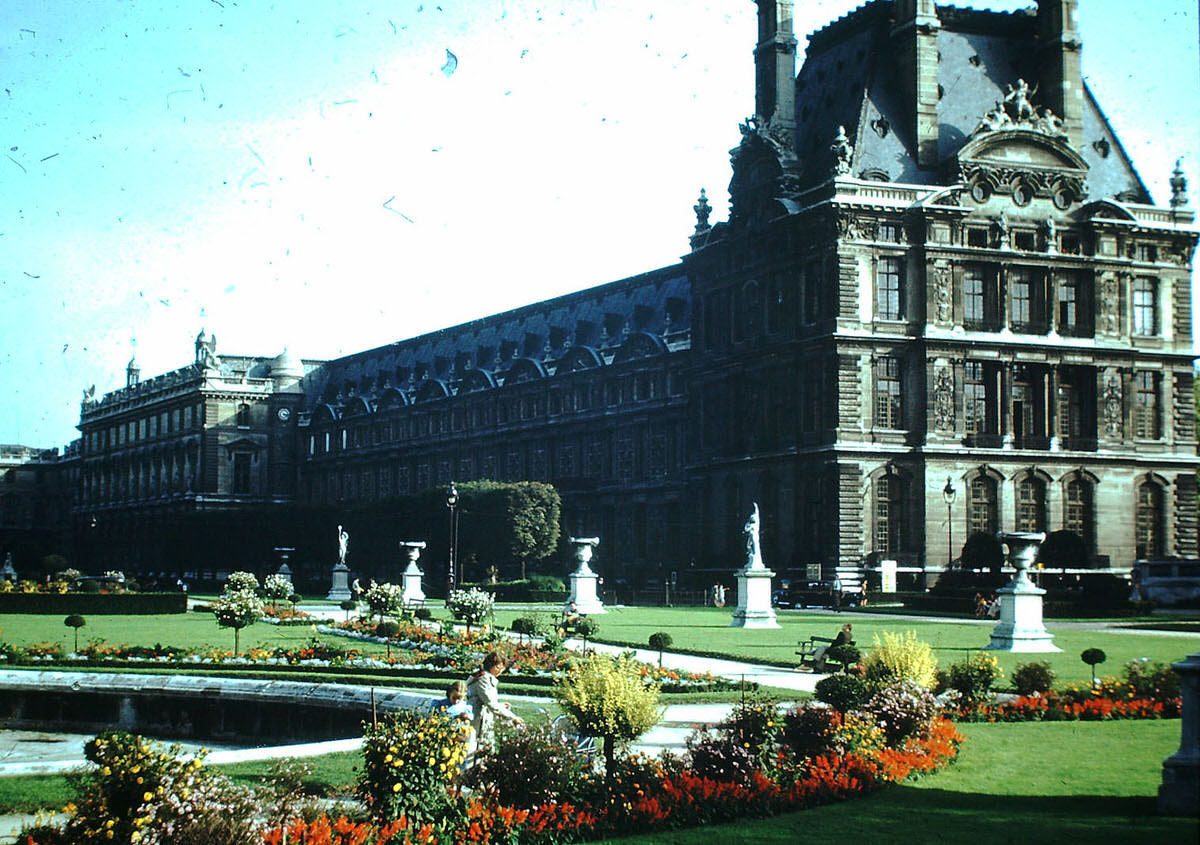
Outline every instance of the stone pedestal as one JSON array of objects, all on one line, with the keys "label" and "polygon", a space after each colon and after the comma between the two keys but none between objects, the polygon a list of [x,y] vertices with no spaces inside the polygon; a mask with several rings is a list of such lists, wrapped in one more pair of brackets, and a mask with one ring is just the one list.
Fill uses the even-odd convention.
[{"label": "stone pedestal", "polygon": [[332,577],[331,588],[326,598],[331,601],[344,601],[351,598],[351,592],[349,588],[349,569],[342,560],[334,565],[332,572]]},{"label": "stone pedestal", "polygon": [[585,538],[577,538],[571,537],[568,542],[574,546],[574,553],[578,565],[575,571],[569,575],[569,586],[568,605],[574,603],[579,614],[588,615],[606,614],[606,610],[597,593],[598,576],[590,568],[588,564],[593,554],[594,547],[600,544],[597,537]]},{"label": "stone pedestal", "polygon": [[1181,742],[1179,750],[1163,762],[1162,782],[1159,788],[1157,802],[1158,812],[1167,815],[1180,815],[1194,817],[1200,815],[1200,651],[1189,656],[1184,660],[1173,664],[1181,679],[1182,706],[1181,723]]},{"label": "stone pedestal", "polygon": [[1043,622],[1043,598],[1045,591],[1035,586],[1028,577],[1028,570],[1036,558],[1039,547],[1045,536],[1042,532],[1030,533],[1006,533],[998,535],[998,540],[1008,545],[1010,563],[1017,572],[1011,583],[997,590],[1000,607],[1000,622],[994,629],[986,649],[1022,653],[1048,653],[1061,651],[1053,642],[1053,637],[1045,628]]},{"label": "stone pedestal", "polygon": [[730,627],[760,628],[780,628],[771,602],[773,571],[762,567],[747,567],[737,572],[738,603]]},{"label": "stone pedestal", "polygon": [[422,581],[423,573],[417,564],[420,553],[426,546],[425,541],[401,541],[400,546],[408,561],[407,567],[402,574],[402,590],[401,599],[403,603],[423,602],[426,597],[422,588]]}]

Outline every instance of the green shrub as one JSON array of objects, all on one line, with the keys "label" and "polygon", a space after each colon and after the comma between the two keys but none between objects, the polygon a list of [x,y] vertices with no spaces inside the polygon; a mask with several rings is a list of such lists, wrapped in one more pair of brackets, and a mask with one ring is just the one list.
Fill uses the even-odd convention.
[{"label": "green shrub", "polygon": [[85,581],[82,581],[79,585],[79,591],[88,594],[99,594],[101,590],[101,586],[98,581],[92,580]]},{"label": "green shrub", "polygon": [[412,711],[401,711],[373,723],[364,723],[364,765],[357,788],[357,794],[372,818],[387,822],[406,814],[411,821],[421,823],[434,821],[441,817],[450,804],[448,790],[465,758],[466,746],[461,721],[452,721],[439,714],[426,715]]},{"label": "green shrub", "polygon": [[427,621],[433,618],[432,612],[429,608],[421,607],[414,610],[414,616],[416,620]]},{"label": "green shrub", "polygon": [[842,673],[837,673],[818,681],[814,689],[814,697],[840,712],[845,712],[859,708],[868,696],[867,688],[863,680],[853,675]]},{"label": "green shrub", "polygon": [[1180,677],[1176,671],[1168,664],[1143,660],[1133,660],[1126,664],[1124,670],[1124,679],[1135,698],[1145,698],[1161,702],[1177,698],[1181,695]]},{"label": "green shrub", "polygon": [[607,773],[614,771],[617,744],[635,739],[657,723],[661,714],[658,684],[643,679],[637,664],[624,656],[614,659],[605,655],[594,653],[572,663],[568,671],[557,679],[553,689],[555,699],[572,720],[581,734],[603,737]]},{"label": "green shrub", "polygon": [[586,647],[586,641],[597,633],[600,627],[598,622],[589,617],[584,617],[574,624],[574,632],[583,639]]},{"label": "green shrub", "polygon": [[850,667],[858,663],[861,658],[861,652],[855,645],[845,643],[828,648],[824,655],[825,662],[831,661],[839,666],[840,670],[844,672],[849,671]]},{"label": "green shrub", "polygon": [[659,666],[662,667],[663,656],[663,652],[673,644],[673,638],[671,634],[666,632],[657,632],[650,635],[648,639],[648,647],[659,652]]},{"label": "green shrub", "polygon": [[915,631],[910,630],[896,636],[888,632],[884,632],[881,639],[878,633],[873,639],[873,645],[864,662],[864,679],[869,690],[880,689],[900,680],[908,680],[925,689],[930,689],[934,686],[937,663],[930,646],[917,638]]},{"label": "green shrub", "polygon": [[1012,683],[1018,694],[1025,696],[1047,693],[1051,690],[1056,676],[1047,661],[1035,661],[1028,663],[1018,664],[1012,674]]},{"label": "green shrub", "polygon": [[836,712],[828,707],[809,705],[799,705],[784,714],[782,730],[780,736],[781,744],[801,759],[820,755],[829,749],[834,736]]},{"label": "green shrub", "polygon": [[515,617],[510,626],[511,630],[522,637],[535,634],[537,627],[537,622],[533,617],[529,616]]},{"label": "green shrub", "polygon": [[1092,685],[1095,686],[1096,681],[1095,666],[1106,662],[1107,656],[1103,650],[1098,648],[1090,648],[1085,650],[1081,654],[1081,660],[1091,668],[1092,679]]},{"label": "green shrub", "polygon": [[566,590],[566,585],[562,578],[556,576],[540,574],[531,574],[528,579],[529,586],[532,590],[546,592],[561,592]]},{"label": "green shrub", "polygon": [[392,620],[384,620],[376,624],[374,630],[376,636],[387,638],[393,638],[397,636],[401,629],[399,622]]},{"label": "green shrub", "polygon": [[514,724],[506,722],[497,726],[496,747],[466,772],[465,785],[473,789],[492,791],[501,804],[521,808],[531,808],[554,800],[577,802],[588,767],[585,757],[578,753],[573,744],[564,743],[559,733],[546,722],[534,725],[529,723]]},{"label": "green shrub", "polygon": [[686,741],[688,767],[694,775],[725,783],[749,784],[759,767],[752,749],[730,735],[711,733],[705,728],[688,737]]},{"label": "green shrub", "polygon": [[989,697],[992,686],[1002,673],[995,657],[989,654],[978,654],[950,665],[947,675],[949,688],[956,690],[962,695],[963,699],[969,702],[981,702]]}]

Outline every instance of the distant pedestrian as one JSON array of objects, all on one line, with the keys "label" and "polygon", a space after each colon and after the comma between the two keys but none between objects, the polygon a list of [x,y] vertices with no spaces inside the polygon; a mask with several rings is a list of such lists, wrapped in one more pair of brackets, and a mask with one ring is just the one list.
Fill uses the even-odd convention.
[{"label": "distant pedestrian", "polygon": [[840,612],[842,600],[842,583],[839,578],[835,577],[832,586],[832,605],[835,612]]},{"label": "distant pedestrian", "polygon": [[362,600],[363,589],[361,585],[360,580],[356,577],[352,582],[351,588],[354,600],[358,602]]}]

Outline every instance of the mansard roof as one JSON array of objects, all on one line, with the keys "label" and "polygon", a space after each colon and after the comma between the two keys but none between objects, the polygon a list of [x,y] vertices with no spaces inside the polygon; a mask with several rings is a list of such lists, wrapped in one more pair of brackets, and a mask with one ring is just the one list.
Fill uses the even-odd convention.
[{"label": "mansard roof", "polygon": [[642,335],[656,338],[663,353],[686,348],[690,342],[690,285],[681,265],[675,265],[333,360],[303,382],[308,409],[329,405],[343,410],[353,396],[379,407],[425,401],[464,391],[479,390],[581,368],[581,361],[610,364],[631,338],[640,349],[654,347]]},{"label": "mansard roof", "polygon": [[[854,148],[851,175],[910,184],[937,184],[946,180],[943,171],[918,167],[911,111],[897,75],[896,45],[890,35],[893,7],[891,0],[874,0],[809,36],[809,45],[796,84],[796,153],[803,164],[802,183],[807,188],[828,180],[832,163],[830,146],[842,125]],[[1009,13],[938,6],[937,79],[938,159],[943,162],[952,158],[978,127],[981,119],[1005,97],[1006,88],[1020,79],[1036,79],[1036,15],[1032,9]],[[1134,202],[1150,202],[1149,194],[1086,83],[1083,110],[1083,143],[1078,151],[1087,163],[1090,198],[1117,197]]]}]

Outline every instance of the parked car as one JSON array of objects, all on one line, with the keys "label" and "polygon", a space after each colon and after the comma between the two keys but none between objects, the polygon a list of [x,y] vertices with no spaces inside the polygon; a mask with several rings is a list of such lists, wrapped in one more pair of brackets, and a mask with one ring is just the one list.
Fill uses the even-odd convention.
[{"label": "parked car", "polygon": [[[807,581],[794,583],[785,591],[777,591],[777,607],[830,607],[834,605],[834,581]],[[857,606],[859,594],[842,590],[840,594],[840,606]]]}]

